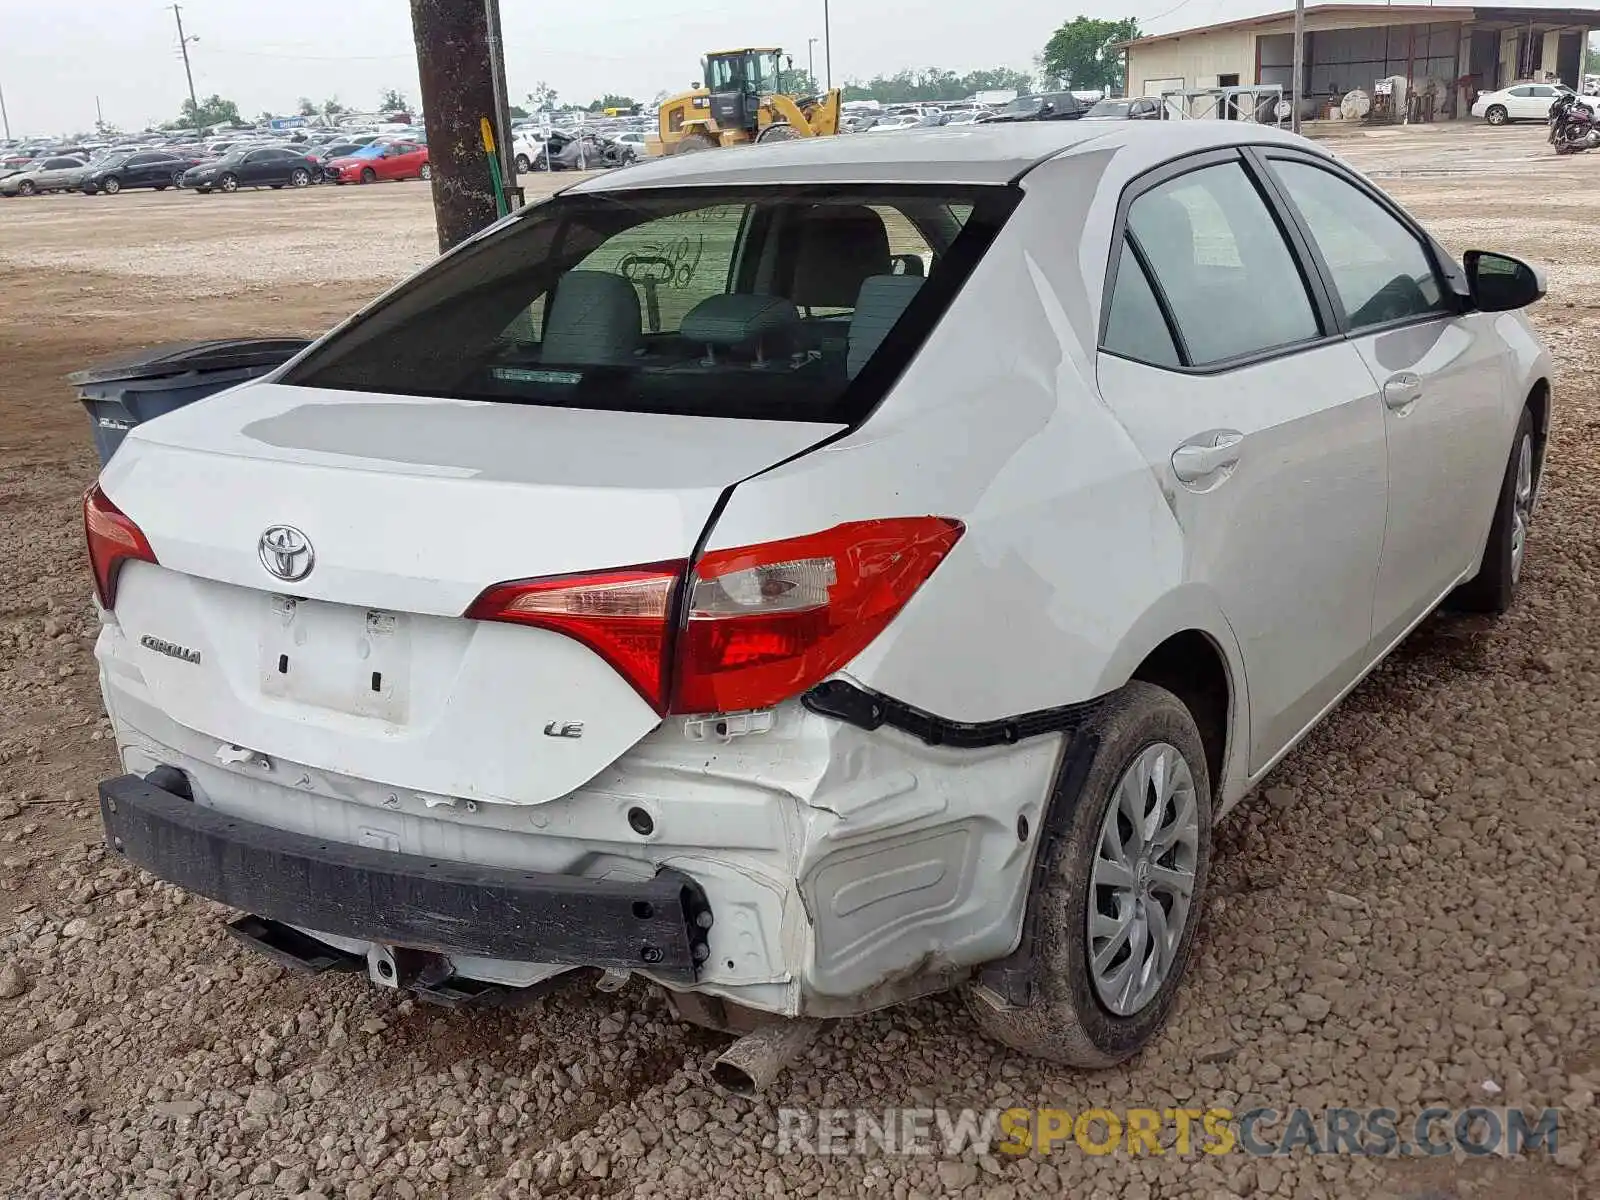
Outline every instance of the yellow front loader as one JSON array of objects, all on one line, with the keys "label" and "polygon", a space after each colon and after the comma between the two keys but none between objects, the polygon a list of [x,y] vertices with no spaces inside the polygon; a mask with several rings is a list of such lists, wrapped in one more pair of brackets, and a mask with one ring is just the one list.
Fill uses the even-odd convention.
[{"label": "yellow front loader", "polygon": [[674,154],[760,142],[836,135],[839,131],[840,93],[836,88],[820,96],[793,95],[785,89],[786,77],[793,77],[792,61],[777,48],[745,48],[706,55],[702,85],[660,103],[657,133],[646,142],[648,154]]}]

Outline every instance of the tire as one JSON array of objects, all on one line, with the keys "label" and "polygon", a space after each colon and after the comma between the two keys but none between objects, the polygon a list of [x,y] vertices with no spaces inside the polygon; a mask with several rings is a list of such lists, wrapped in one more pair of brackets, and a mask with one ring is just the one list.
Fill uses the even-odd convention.
[{"label": "tire", "polygon": [[[1193,716],[1175,695],[1152,684],[1135,680],[1105,699],[1078,736],[1095,748],[1085,771],[1070,755],[1063,766],[1063,779],[1084,773],[1074,795],[1059,782],[1039,837],[1041,861],[1036,863],[1029,900],[1035,1000],[1028,1007],[998,1008],[970,984],[965,992],[969,1009],[985,1035],[1023,1053],[1074,1067],[1107,1067],[1126,1060],[1148,1044],[1164,1024],[1185,972],[1202,910],[1210,858],[1212,800],[1204,750]],[[1122,815],[1123,784],[1142,782],[1129,793],[1155,822],[1155,836],[1183,831],[1165,850],[1152,838],[1134,841],[1151,849],[1141,852],[1128,845],[1136,826]],[[1175,942],[1167,939],[1167,953],[1150,958],[1150,920],[1165,923],[1182,901],[1172,885],[1186,879],[1190,897]],[[1125,886],[1114,883],[1108,847],[1113,843],[1135,863]],[[1106,962],[1137,987],[1117,988],[1118,973],[1094,975],[1090,949],[1098,945]],[[1098,912],[1105,932],[1120,925],[1115,936],[1090,937],[1090,912]],[[1173,785],[1165,798],[1149,768],[1158,762]]]},{"label": "tire", "polygon": [[1524,408],[1517,426],[1478,575],[1456,589],[1446,600],[1446,606],[1454,611],[1495,615],[1506,613],[1513,602],[1525,557],[1527,531],[1536,504],[1541,471],[1531,409]]},{"label": "tire", "polygon": [[239,182],[235,175],[229,174],[224,174],[218,179],[216,187],[224,193],[235,193],[239,188]]},{"label": "tire", "polygon": [[376,171],[369,167],[363,169],[360,176],[360,182],[363,184],[371,184],[377,181]]},{"label": "tire", "polygon": [[719,143],[704,133],[695,132],[683,136],[678,145],[676,153],[683,154],[692,153],[719,148]]},{"label": "tire", "polygon": [[1502,126],[1509,123],[1509,116],[1508,111],[1503,105],[1492,105],[1485,111],[1485,119],[1491,126]]},{"label": "tire", "polygon": [[114,176],[109,176],[101,181],[99,188],[107,195],[114,195],[120,192],[122,186],[119,179]]},{"label": "tire", "polygon": [[431,164],[424,163],[421,167],[419,173],[419,178],[425,182],[430,182],[432,178]]},{"label": "tire", "polygon": [[312,181],[310,171],[304,168],[296,168],[291,173],[289,181],[290,186],[297,189],[302,189],[308,187]]},{"label": "tire", "polygon": [[19,195],[26,196],[32,196],[38,193],[37,185],[32,180],[25,180],[18,185],[17,191]]},{"label": "tire", "polygon": [[172,185],[181,189],[183,185],[182,181],[185,171],[179,171],[174,173],[172,180]]},{"label": "tire", "polygon": [[528,173],[532,168],[532,164],[527,155],[518,153],[514,160],[514,164],[515,168],[518,173]]},{"label": "tire", "polygon": [[770,125],[757,136],[757,143],[763,143],[796,140],[799,136],[788,123],[775,123]]}]

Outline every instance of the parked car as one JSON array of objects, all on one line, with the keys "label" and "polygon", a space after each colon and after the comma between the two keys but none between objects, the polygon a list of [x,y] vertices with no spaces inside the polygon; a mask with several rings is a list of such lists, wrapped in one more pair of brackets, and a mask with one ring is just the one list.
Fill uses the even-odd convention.
[{"label": "parked car", "polygon": [[0,196],[26,196],[70,189],[78,186],[76,182],[87,163],[82,158],[65,156],[51,156],[37,161],[34,165],[0,180]]},{"label": "parked car", "polygon": [[996,114],[989,118],[989,122],[1003,122],[1080,119],[1088,110],[1089,106],[1070,92],[1064,91],[1020,96],[1008,103]]},{"label": "parked car", "polygon": [[184,173],[180,185],[202,194],[215,190],[230,193],[242,187],[303,188],[313,182],[322,168],[315,160],[295,151],[278,147],[236,149],[218,159],[201,162]]},{"label": "parked car", "polygon": [[1480,93],[1471,108],[1471,114],[1497,126],[1520,120],[1547,121],[1551,107],[1558,95],[1573,93],[1565,84],[1523,81],[1498,90]]},{"label": "parked car", "polygon": [[365,970],[375,985],[457,997],[592,966],[664,983],[680,1015],[737,1028],[752,1014],[838,1017],[957,985],[987,1033],[1024,1052],[1101,1067],[1138,1052],[1163,1024],[1192,954],[1218,820],[1440,602],[1493,616],[1514,601],[1550,433],[1552,361],[1521,311],[1545,290],[1535,267],[1478,250],[1457,262],[1390,198],[1313,142],[1249,122],[1169,121],[1148,127],[1027,121],[972,137],[907,132],[890,161],[851,137],[663,161],[588,179],[501,223],[396,287],[272,376],[134,427],[84,501],[101,620],[96,657],[124,773],[99,788],[108,844],[127,864],[246,912],[234,931],[282,959]]},{"label": "parked car", "polygon": [[1159,120],[1163,118],[1163,104],[1159,98],[1147,97],[1105,98],[1094,103],[1082,117],[1087,120]]},{"label": "parked car", "polygon": [[81,177],[79,185],[86,194],[104,193],[112,196],[125,188],[147,187],[161,190],[180,185],[183,174],[203,160],[181,156],[162,150],[147,150],[129,154],[113,155],[90,166]]},{"label": "parked car", "polygon": [[391,143],[375,142],[343,157],[332,158],[322,164],[326,178],[338,184],[349,183],[367,184],[385,180],[432,179],[428,147],[406,142]]}]

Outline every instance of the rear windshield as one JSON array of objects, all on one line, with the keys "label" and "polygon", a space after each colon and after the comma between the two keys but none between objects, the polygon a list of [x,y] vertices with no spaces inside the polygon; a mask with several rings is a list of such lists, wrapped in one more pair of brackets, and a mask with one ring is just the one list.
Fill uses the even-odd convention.
[{"label": "rear windshield", "polygon": [[368,313],[321,344],[282,378],[285,383],[311,387],[685,415],[856,423],[876,404],[938,321],[1017,202],[1011,187],[746,187],[559,196],[435,263]]}]

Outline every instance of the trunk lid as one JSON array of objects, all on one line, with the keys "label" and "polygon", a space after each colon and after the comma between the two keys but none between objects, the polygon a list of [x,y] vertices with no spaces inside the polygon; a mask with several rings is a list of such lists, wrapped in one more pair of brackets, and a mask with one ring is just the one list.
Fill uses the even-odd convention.
[{"label": "trunk lid", "polygon": [[[460,615],[492,583],[689,558],[724,489],[830,436],[838,426],[614,412],[378,395],[252,383],[135,428],[101,478],[105,494],[143,530],[161,564],[128,563],[119,586],[115,616],[153,704],[181,724],[244,749],[433,796],[535,804],[564,794],[590,779],[658,724],[660,717],[604,659],[571,638],[543,630],[465,619]],[[265,531],[282,525],[304,534],[314,556],[308,573],[292,583],[272,576],[260,545]]]}]

